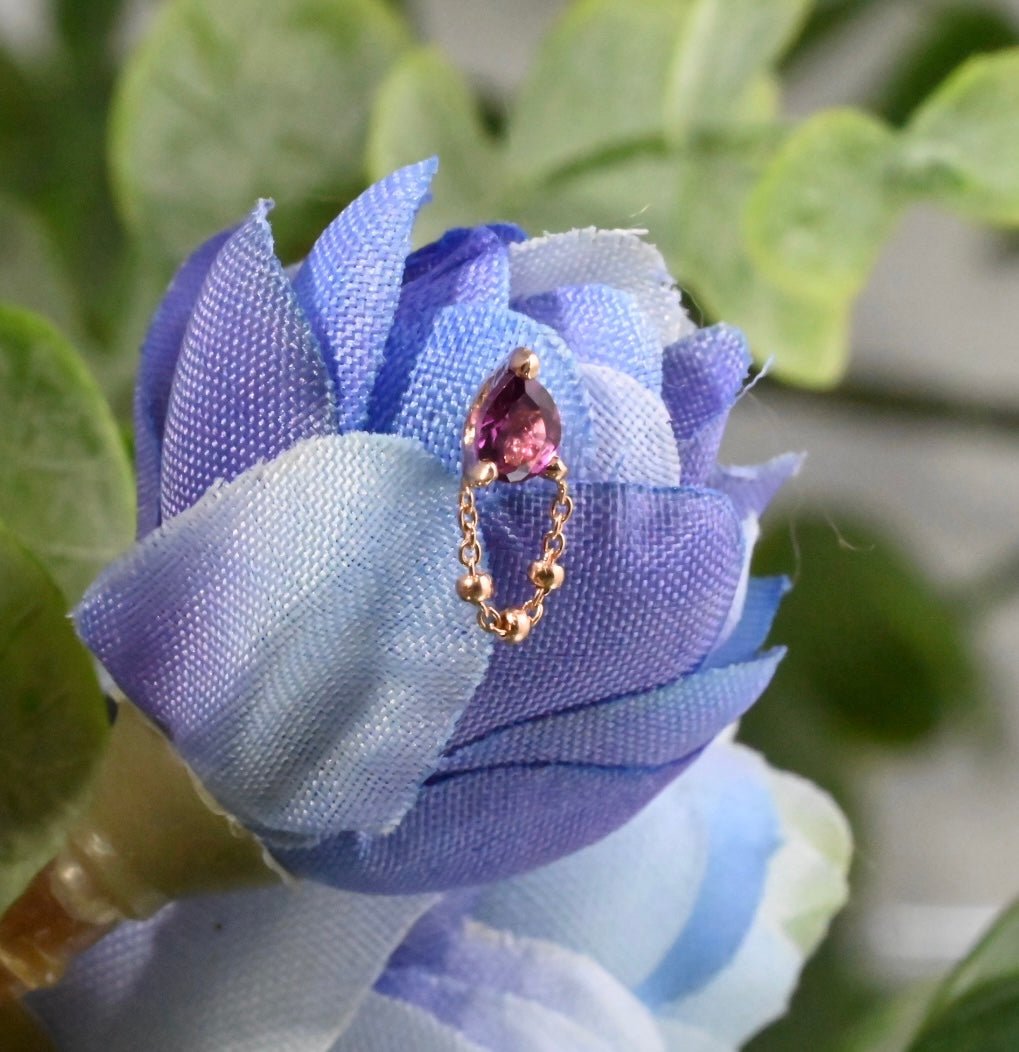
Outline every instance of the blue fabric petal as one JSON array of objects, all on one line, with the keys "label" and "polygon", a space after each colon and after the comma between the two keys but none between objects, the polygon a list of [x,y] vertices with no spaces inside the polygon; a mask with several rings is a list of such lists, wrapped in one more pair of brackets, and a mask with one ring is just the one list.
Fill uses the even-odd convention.
[{"label": "blue fabric petal", "polygon": [[764,578],[750,578],[741,617],[734,630],[726,641],[709,655],[701,670],[720,668],[748,661],[755,657],[767,639],[782,599],[789,592],[790,580],[782,575]]},{"label": "blue fabric petal", "polygon": [[668,413],[659,395],[643,386],[630,376],[606,366],[586,364],[580,368],[590,400],[591,441],[573,476],[591,481],[605,481],[657,486],[677,486],[680,481],[680,460]]},{"label": "blue fabric petal", "polygon": [[565,287],[598,284],[629,293],[634,298],[639,312],[651,322],[657,332],[659,348],[668,346],[695,329],[682,305],[681,296],[658,249],[642,239],[640,230],[601,230],[590,227],[530,239],[511,248],[511,301],[521,301]]},{"label": "blue fabric petal", "polygon": [[730,326],[721,324],[697,331],[665,349],[664,355],[662,397],[670,413],[679,450],[684,482],[691,485],[704,484],[714,468],[728,414],[740,391],[751,361],[744,334]]},{"label": "blue fabric petal", "polygon": [[731,467],[715,467],[709,477],[709,486],[725,493],[733,502],[742,518],[748,515],[761,516],[779,490],[789,479],[797,474],[805,460],[805,454],[787,453],[778,456],[760,465]]},{"label": "blue fabric petal", "polygon": [[436,267],[444,268],[449,257],[457,255],[464,243],[472,241],[477,235],[478,231],[485,231],[494,236],[504,247],[527,239],[527,233],[514,224],[504,223],[492,223],[477,227],[459,227],[450,229],[438,239],[412,252],[406,259],[403,277],[404,284],[415,282]]},{"label": "blue fabric petal", "polygon": [[328,1052],[491,1052],[485,1048],[468,1039],[453,1028],[439,1022],[432,1014],[404,1001],[372,991],[366,996],[350,1026]]},{"label": "blue fabric petal", "polygon": [[302,439],[333,432],[333,408],[328,378],[317,345],[276,256],[267,219],[268,202],[261,202],[249,219],[227,241],[211,266],[188,325],[172,384],[164,438],[161,478],[161,511],[164,522],[193,505],[216,481],[232,479],[260,461],[269,461]]},{"label": "blue fabric petal", "polygon": [[[436,991],[441,999],[443,988],[429,987],[428,977],[451,979],[465,985],[468,1000],[476,990],[500,994],[513,1005],[521,1002],[536,1004],[572,1021],[588,1033],[598,1035],[613,1050],[663,1050],[654,1019],[639,1000],[590,956],[579,954],[557,944],[491,928],[473,918],[467,922],[444,911],[439,922],[428,924],[428,914],[404,940],[376,987],[430,1009]],[[496,1046],[494,1027],[488,1028],[490,1012],[477,1011],[478,1036],[488,1048]]]},{"label": "blue fabric petal", "polygon": [[153,318],[143,343],[134,397],[134,431],[138,513],[137,535],[140,539],[160,524],[160,480],[162,457],[162,442],[172,383],[187,325],[209,270],[220,250],[236,230],[232,228],[219,233],[199,247],[180,267]]},{"label": "blue fabric petal", "polygon": [[785,651],[778,649],[752,662],[696,673],[658,690],[599,703],[511,726],[446,754],[439,768],[444,771],[460,771],[510,764],[543,763],[587,763],[605,766],[646,767],[669,763],[702,748],[730,724],[741,717],[765,689]]},{"label": "blue fabric petal", "polygon": [[[427,267],[409,260],[395,318],[386,343],[385,355],[371,397],[368,418],[369,430],[386,432],[391,430],[412,371],[430,333],[436,314],[444,307],[457,303],[476,303],[506,309],[509,297],[509,269],[506,245],[497,233],[485,226],[448,234],[430,250]],[[408,280],[409,272],[417,275]]]},{"label": "blue fabric petal", "polygon": [[595,284],[563,287],[514,301],[513,308],[557,330],[580,362],[606,366],[629,375],[650,391],[659,394],[662,386],[662,345],[656,328],[640,309],[636,297],[631,293],[604,285]]},{"label": "blue fabric petal", "polygon": [[450,776],[424,786],[414,807],[391,834],[384,835],[344,833],[314,847],[281,850],[274,853],[289,870],[349,889],[391,894],[461,887],[499,879],[546,863],[592,843],[623,824],[684,769],[688,760],[660,768],[644,770],[556,765],[498,768]]},{"label": "blue fabric petal", "polygon": [[[729,612],[741,575],[744,558],[742,527],[728,499],[716,492],[681,488],[661,489],[577,482],[573,486],[576,510],[569,524],[565,585],[550,598],[541,626],[521,648],[497,647],[487,674],[456,730],[455,745],[469,742],[498,727],[605,699],[646,691],[673,682],[698,665],[715,642]],[[499,603],[520,601],[529,594],[526,572],[546,528],[548,496],[539,484],[506,488],[501,500],[483,509],[482,518],[489,566],[501,587]]]},{"label": "blue fabric petal", "polygon": [[779,818],[760,762],[748,752],[719,748],[702,774],[700,801],[706,824],[711,829],[711,850],[700,893],[688,924],[653,974],[641,986],[637,993],[652,1007],[675,1001],[703,986],[730,961],[748,933],[763,896],[769,861],[780,843]]},{"label": "blue fabric petal", "polygon": [[567,463],[578,463],[587,444],[590,425],[586,391],[573,355],[553,331],[514,311],[465,303],[440,310],[426,342],[417,357],[393,424],[393,432],[420,440],[452,472],[458,472],[461,465],[461,439],[465,420],[473,401],[485,380],[504,364],[514,349],[523,345],[537,352],[541,362],[541,380],[558,405],[563,425],[562,454]]},{"label": "blue fabric petal", "polygon": [[365,427],[369,394],[377,375],[397,305],[414,219],[426,196],[438,164],[435,158],[400,169],[369,188],[347,207],[319,237],[297,274],[293,286],[321,345],[336,392],[339,429],[343,430]]},{"label": "blue fabric petal", "polygon": [[76,960],[58,987],[31,995],[29,1003],[47,1025],[61,1049],[83,1052],[220,1052],[230,1049],[270,1049],[274,1052],[325,1052],[346,1029],[403,935],[434,901],[432,896],[385,899],[348,894],[309,884],[296,890],[282,887],[186,900],[173,904],[146,922],[126,923]]},{"label": "blue fabric petal", "polygon": [[80,633],[126,694],[164,727],[217,799],[270,843],[308,842],[341,830],[390,828],[411,805],[420,782],[434,769],[457,717],[483,675],[491,645],[451,586],[457,575],[457,486],[433,459],[408,440],[354,433],[309,441],[208,494],[194,508],[161,527],[97,580],[75,613]]}]

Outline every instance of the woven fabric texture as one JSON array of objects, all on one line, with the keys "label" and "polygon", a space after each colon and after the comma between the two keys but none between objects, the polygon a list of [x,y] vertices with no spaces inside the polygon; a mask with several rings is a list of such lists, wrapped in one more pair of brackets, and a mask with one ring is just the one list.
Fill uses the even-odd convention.
[{"label": "woven fabric texture", "polygon": [[[617,829],[675,778],[764,688],[780,653],[758,654],[783,587],[760,588],[747,579],[758,515],[800,461],[781,458],[759,468],[720,469],[717,456],[726,420],[743,387],[750,359],[741,333],[726,325],[696,330],[659,252],[636,231],[581,230],[531,239],[505,223],[453,230],[432,245],[410,253],[413,221],[428,195],[434,160],[403,168],[365,191],[327,228],[301,265],[286,270],[275,257],[264,202],[237,229],[207,243],[184,265],[148,331],[137,388],[141,543],[95,583],[76,615],[79,631],[123,690],[161,724],[221,803],[263,836],[280,859],[302,875],[357,890],[402,893],[474,884],[542,865]],[[566,583],[524,647],[491,646],[452,591],[458,573],[456,509],[463,419],[480,384],[521,344],[540,354],[543,380],[559,407],[576,511],[567,528]],[[485,557],[505,605],[528,596],[527,569],[547,528],[550,485],[536,481],[486,490],[480,500]]]}]

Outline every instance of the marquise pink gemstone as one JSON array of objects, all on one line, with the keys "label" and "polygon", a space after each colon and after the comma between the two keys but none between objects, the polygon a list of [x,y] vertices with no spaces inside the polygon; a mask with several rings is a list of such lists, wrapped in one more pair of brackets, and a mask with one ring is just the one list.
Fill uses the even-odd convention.
[{"label": "marquise pink gemstone", "polygon": [[479,460],[493,462],[502,481],[519,482],[541,474],[557,455],[561,438],[561,422],[558,410],[549,392],[537,380],[521,378],[507,367],[492,380],[488,393],[473,415],[475,428],[474,456]]}]

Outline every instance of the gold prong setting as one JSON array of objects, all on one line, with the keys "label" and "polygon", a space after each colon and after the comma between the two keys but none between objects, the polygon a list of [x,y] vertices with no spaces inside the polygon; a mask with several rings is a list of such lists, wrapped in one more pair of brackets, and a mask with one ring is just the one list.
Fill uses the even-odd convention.
[{"label": "gold prong setting", "polygon": [[[502,372],[485,382],[468,415],[463,434],[463,471],[460,490],[459,521],[462,537],[458,556],[466,571],[457,579],[457,596],[477,607],[478,626],[510,645],[524,642],[544,615],[546,598],[565,584],[565,570],[559,562],[566,550],[564,529],[575,508],[566,483],[567,467],[558,452],[560,429],[558,411],[549,394],[535,382],[541,363],[533,350],[521,347],[512,352]],[[523,604],[499,609],[489,602],[497,590],[492,576],[479,568],[483,557],[475,492],[500,480],[513,484],[540,476],[555,484],[555,494],[549,508],[550,527],[543,537],[540,555],[528,568],[528,578],[535,591]],[[507,385],[514,377],[518,387],[512,390],[516,403],[506,397]],[[486,429],[497,437],[485,448],[481,439]],[[500,397],[502,419],[491,406]]]}]

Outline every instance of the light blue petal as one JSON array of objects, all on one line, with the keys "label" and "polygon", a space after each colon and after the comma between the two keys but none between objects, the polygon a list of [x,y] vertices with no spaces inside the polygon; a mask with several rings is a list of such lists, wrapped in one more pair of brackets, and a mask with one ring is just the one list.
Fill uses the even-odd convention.
[{"label": "light blue petal", "polygon": [[193,508],[152,534],[96,581],[76,613],[79,631],[125,693],[166,729],[218,801],[273,844],[311,844],[343,830],[389,829],[412,804],[421,781],[431,773],[459,715],[485,672],[491,645],[451,586],[457,575],[457,484],[416,444],[404,439],[353,433],[308,441],[208,494]]},{"label": "light blue petal", "polygon": [[680,1000],[703,987],[732,960],[748,933],[762,901],[769,862],[780,843],[779,819],[761,761],[750,752],[726,746],[707,751],[699,773],[699,811],[711,833],[708,862],[695,907],[679,938],[637,991],[645,1002],[655,1007]]},{"label": "light blue petal", "polygon": [[33,995],[29,1001],[53,1034],[59,1048],[75,1052],[221,1052],[328,1052],[350,1023],[393,950],[421,914],[435,901],[432,896],[378,899],[307,884],[192,899],[173,904],[146,922],[125,924],[75,961],[59,987]]},{"label": "light blue petal", "polygon": [[556,333],[519,313],[484,305],[466,304],[447,307],[438,314],[428,339],[415,361],[402,401],[394,421],[393,432],[420,440],[451,472],[458,472],[461,465],[461,437],[468,410],[485,380],[504,364],[514,349],[524,345],[537,353],[541,363],[541,380],[558,405],[563,425],[563,455],[568,463],[578,464],[587,444],[590,425],[587,394],[575,358]]},{"label": "light blue petal", "polygon": [[328,377],[316,342],[274,251],[271,232],[266,217],[269,204],[262,201],[248,220],[227,241],[212,264],[189,321],[174,374],[165,427],[161,474],[161,514],[164,522],[194,504],[214,482],[233,479],[260,461],[270,460],[303,439],[332,433],[334,412]]},{"label": "light blue petal", "polygon": [[226,241],[234,234],[235,229],[227,229],[205,242],[180,267],[151,322],[142,347],[135,391],[133,416],[138,497],[138,536],[142,537],[160,524],[160,483],[163,435],[173,379],[188,323],[209,270]]},{"label": "light blue petal", "polygon": [[610,367],[635,379],[640,385],[657,394],[661,392],[663,346],[656,326],[641,310],[636,295],[601,284],[562,287],[512,302],[513,308],[558,331],[581,363]]},{"label": "light blue petal", "polygon": [[491,927],[554,942],[591,957],[627,987],[635,988],[650,975],[678,937],[692,911],[708,861],[709,836],[696,807],[696,763],[627,823],[599,842],[543,868],[485,887],[471,913]]},{"label": "light blue petal", "polygon": [[667,410],[659,395],[624,373],[608,366],[584,364],[581,369],[590,402],[591,424],[591,441],[575,473],[576,477],[590,481],[604,481],[667,487],[679,485],[681,473],[680,459]]},{"label": "light blue petal", "polygon": [[405,259],[409,251],[413,224],[419,207],[427,200],[429,186],[439,163],[434,158],[400,169],[369,188],[347,207],[319,237],[297,274],[293,286],[325,353],[326,362],[337,393],[339,428],[345,430],[363,427],[368,409],[368,398],[380,366],[399,298]]},{"label": "light blue petal", "polygon": [[331,1048],[329,1052],[491,1052],[470,1040],[454,1029],[439,1022],[432,1014],[406,1002],[372,991],[367,995],[349,1028]]},{"label": "light blue petal", "polygon": [[496,1026],[488,1027],[483,1004],[472,1004],[476,993],[509,995],[516,1003],[533,1003],[567,1019],[604,1042],[609,1049],[631,1052],[664,1052],[654,1018],[642,1002],[594,960],[553,943],[492,929],[477,921],[456,920],[443,931],[428,927],[414,953],[414,932],[403,945],[376,988],[431,1009],[436,998],[441,1001],[449,988],[432,982],[436,978],[462,984],[456,994],[463,1003],[460,1012],[476,1007],[476,1036],[487,1046],[498,1047]]},{"label": "light blue petal", "polygon": [[601,230],[590,227],[531,239],[511,246],[511,300],[523,300],[567,286],[601,284],[629,293],[634,299],[641,314],[649,320],[657,333],[659,347],[667,347],[696,329],[682,306],[681,296],[658,249],[642,239],[640,230]]}]

